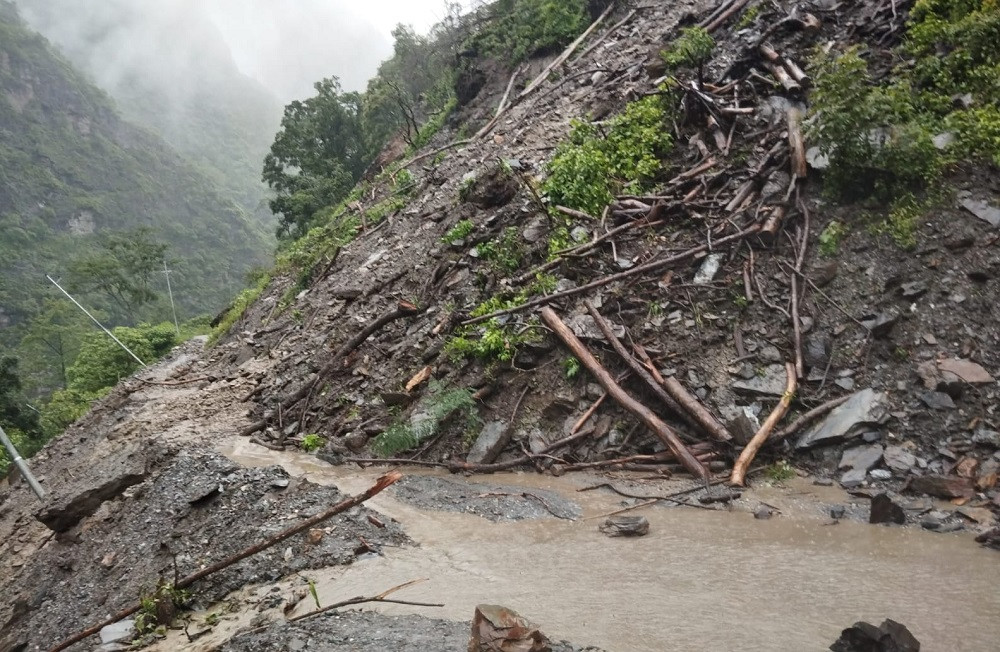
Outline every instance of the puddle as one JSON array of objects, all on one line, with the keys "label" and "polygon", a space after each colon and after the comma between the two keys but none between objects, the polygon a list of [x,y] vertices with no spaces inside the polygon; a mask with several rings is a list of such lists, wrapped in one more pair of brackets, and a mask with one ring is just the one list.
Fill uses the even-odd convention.
[{"label": "puddle", "polygon": [[[394,605],[364,605],[390,613],[413,613],[468,622],[477,603],[506,604],[539,623],[548,635],[615,651],[695,651],[735,649],[760,652],[826,650],[843,628],[861,619],[878,624],[886,617],[906,624],[927,650],[976,651],[994,649],[1000,634],[1000,560],[995,552],[978,548],[970,538],[848,522],[828,526],[828,519],[810,518],[806,488],[781,508],[785,515],[762,521],[747,513],[652,507],[635,510],[650,519],[650,534],[640,539],[612,539],[597,532],[598,516],[621,506],[621,498],[605,492],[576,492],[594,480],[583,476],[552,478],[529,474],[499,474],[473,480],[557,492],[582,506],[582,517],[574,521],[551,518],[495,523],[475,515],[423,509],[396,501],[387,491],[366,504],[401,521],[419,548],[393,549],[353,565],[312,572],[322,605],[358,595],[371,595],[415,578],[428,579],[393,595],[401,599],[445,603],[441,609]],[[354,493],[368,487],[380,471],[333,467],[304,454],[270,452],[241,441],[224,453],[246,466],[281,463],[289,472]],[[302,601],[294,614],[313,609],[312,601]],[[281,587],[301,586],[304,580],[294,577]],[[259,597],[272,587],[256,589]]]}]

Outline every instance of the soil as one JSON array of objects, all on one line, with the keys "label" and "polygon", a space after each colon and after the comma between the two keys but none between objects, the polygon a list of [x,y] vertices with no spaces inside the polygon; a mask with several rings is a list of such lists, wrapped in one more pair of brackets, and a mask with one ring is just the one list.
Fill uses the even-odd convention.
[{"label": "soil", "polygon": [[[645,67],[687,20],[705,15],[712,2],[645,4],[603,43],[505,113],[489,136],[409,167],[418,187],[406,207],[361,234],[332,260],[320,260],[303,292],[297,274],[278,277],[216,346],[202,351],[200,340],[183,345],[171,358],[124,381],[77,423],[30,461],[50,495],[43,510],[21,481],[0,487],[0,649],[40,649],[133,603],[161,577],[188,574],[329,505],[341,497],[336,489],[289,478],[280,468],[244,469],[213,452],[259,418],[268,421],[257,437],[270,447],[295,446],[311,432],[326,438],[325,459],[371,455],[371,439],[394,421],[404,422],[430,401],[431,381],[405,387],[426,366],[434,385],[475,390],[480,421],[512,423],[512,437],[496,461],[509,461],[563,438],[603,392],[584,373],[566,378],[567,351],[528,311],[505,317],[507,326],[541,333],[541,340],[521,348],[510,363],[455,361],[441,352],[453,329],[479,302],[522,285],[473,255],[474,246],[513,226],[525,237],[520,275],[547,257],[547,223],[530,191],[508,187],[477,205],[459,200],[466,174],[495,175],[497,158],[516,162],[525,175],[537,177],[574,118],[608,114],[656,88]],[[1000,329],[993,313],[1000,300],[1000,232],[949,198],[920,219],[915,251],[899,249],[862,207],[833,205],[822,197],[818,170],[797,187],[810,217],[805,287],[799,309],[808,364],[787,421],[830,399],[870,388],[887,394],[889,418],[832,445],[796,450],[797,433],[763,449],[756,467],[782,459],[818,478],[843,479],[842,455],[858,445],[900,446],[913,462],[893,467],[880,457],[852,488],[862,500],[846,517],[864,518],[867,498],[885,490],[906,507],[911,524],[935,512],[978,533],[989,529],[1000,503],[995,477],[1000,460],[1000,388],[996,382],[950,382],[946,401],[926,386],[918,367],[942,359],[968,360],[1000,379]],[[749,239],[732,248],[719,247],[721,268],[708,283],[693,283],[705,256],[550,303],[567,322],[583,314],[582,299],[589,299],[647,349],[664,375],[672,374],[735,434],[735,443],[712,445],[715,461],[726,467],[781,396],[751,395],[733,386],[796,357],[788,305],[794,237],[806,227],[799,209],[772,243]],[[733,220],[752,220],[755,212],[723,213],[731,194],[785,137],[766,109],[781,100],[773,86],[753,81],[740,99],[756,111],[733,122],[733,143],[713,199],[683,205],[657,225],[634,228],[583,256],[565,259],[554,269],[559,289],[573,288],[730,233]],[[345,563],[385,547],[407,545],[409,539],[392,520],[361,507],[324,525],[320,543],[308,544],[306,533],[198,584],[194,599],[210,602],[248,583],[267,583],[301,570]],[[472,511],[487,518],[573,518],[579,508],[555,495],[454,479],[410,477],[394,489],[399,499],[445,510]],[[882,54],[898,37],[907,3],[874,3],[850,0],[831,10],[827,2],[805,3],[823,19],[819,33],[777,32],[772,45],[800,63],[817,42],[863,42]],[[663,451],[664,445],[608,399],[589,420],[593,435],[533,460],[539,471]],[[341,613],[234,639],[229,650],[254,649],[258,635],[343,645],[323,624],[419,639],[459,636],[466,624]],[[745,29],[717,31],[718,53],[708,67],[708,80],[745,68],[756,59],[751,45],[795,3],[778,3]],[[466,459],[471,438],[454,423],[407,456],[446,465]],[[493,74],[459,117],[470,134],[491,119],[508,77]],[[416,301],[420,312],[385,324],[318,379],[334,352],[401,301]],[[966,483],[968,493],[944,504],[907,492],[912,479],[935,476]],[[1000,182],[995,170],[956,170],[952,185],[996,204]],[[626,389],[691,440],[708,439],[664,407],[640,380],[624,379]],[[684,126],[665,179],[694,167],[703,157],[689,141],[700,130]],[[848,226],[846,236],[829,255],[820,254],[819,235],[834,219]],[[598,336],[583,339],[615,376],[627,369]],[[464,218],[477,226],[465,242],[445,245],[441,237]],[[605,221],[581,222],[589,239],[624,220],[618,206]],[[684,471],[662,459],[641,468],[661,479]],[[459,124],[450,124],[426,147],[429,152],[458,138]],[[275,409],[306,383],[313,389],[303,401]],[[548,61],[538,59],[515,87],[516,94]],[[783,191],[789,174],[777,166],[767,179]],[[390,189],[377,186],[365,207],[384,198]],[[387,649],[366,633],[362,649]],[[747,297],[743,273],[752,263],[753,284]],[[760,212],[782,200],[771,197],[754,204]],[[630,9],[621,6],[608,24],[624,19]],[[61,531],[56,535],[36,518],[36,512]]]}]

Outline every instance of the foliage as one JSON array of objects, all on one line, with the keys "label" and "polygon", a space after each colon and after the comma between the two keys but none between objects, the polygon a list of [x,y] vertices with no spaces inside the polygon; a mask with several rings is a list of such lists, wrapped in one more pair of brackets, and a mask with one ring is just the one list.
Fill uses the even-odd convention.
[{"label": "foliage", "polygon": [[551,202],[598,216],[616,193],[641,191],[659,174],[661,160],[670,150],[672,141],[666,120],[668,116],[666,101],[663,95],[653,95],[630,103],[622,114],[609,121],[603,132],[595,125],[579,121],[573,121],[569,139],[560,145],[548,167],[549,175],[542,188]]},{"label": "foliage", "polygon": [[301,443],[301,448],[307,452],[312,452],[322,447],[325,443],[325,439],[319,435],[314,433],[305,435]]},{"label": "foliage", "polygon": [[590,16],[587,10],[587,0],[499,0],[484,8],[484,14],[478,22],[481,26],[466,40],[463,50],[474,53],[480,58],[494,58],[514,65],[529,57],[554,52],[568,44],[588,26]]},{"label": "foliage", "polygon": [[446,390],[438,383],[431,383],[420,419],[407,421],[397,420],[373,440],[372,449],[375,454],[381,457],[390,457],[402,451],[409,449],[438,434],[447,421],[456,417],[462,418],[465,429],[470,429],[478,423],[477,407],[471,391],[462,387]]},{"label": "foliage", "polygon": [[[22,456],[27,457],[33,454],[45,442],[41,437],[41,430],[37,413],[29,409],[21,392],[21,382],[18,370],[18,361],[15,357],[0,357],[0,424]],[[11,459],[4,448],[0,446],[0,477],[5,475],[11,463]]]},{"label": "foliage", "polygon": [[563,360],[564,375],[568,380],[572,380],[577,377],[582,367],[580,362],[576,357],[570,356]]},{"label": "foliage", "polygon": [[479,257],[488,262],[497,273],[512,273],[520,267],[523,255],[523,251],[519,232],[516,227],[507,227],[496,239],[477,245],[476,250]]},{"label": "foliage", "polygon": [[134,627],[140,637],[151,633],[170,624],[170,622],[162,622],[173,615],[178,608],[183,608],[189,603],[191,596],[190,592],[176,588],[171,584],[161,580],[154,592],[150,594],[144,594],[140,596],[140,609],[134,618]]},{"label": "foliage", "polygon": [[446,233],[442,238],[443,243],[450,244],[458,240],[461,240],[469,236],[475,228],[475,226],[471,220],[467,219],[461,220]]},{"label": "foliage", "polygon": [[765,470],[765,475],[772,483],[783,483],[795,477],[796,473],[794,468],[786,460],[782,460],[769,465]]},{"label": "foliage", "polygon": [[690,67],[698,70],[699,81],[702,79],[702,70],[704,65],[710,58],[715,46],[715,41],[706,29],[697,26],[682,29],[681,34],[668,48],[661,53],[662,58],[669,68],[674,69],[685,67]]},{"label": "foliage", "polygon": [[875,231],[881,233],[887,233],[900,248],[908,250],[914,249],[917,244],[917,231],[920,219],[930,207],[930,200],[918,200],[913,194],[906,194],[893,201],[888,215],[884,222],[876,226]]},{"label": "foliage", "polygon": [[69,264],[72,277],[69,290],[79,292],[101,292],[120,308],[122,317],[129,320],[133,319],[136,308],[157,299],[157,294],[152,288],[154,275],[161,271],[168,246],[156,240],[148,227],[141,227],[116,233],[102,234],[98,237],[96,250],[78,257]]},{"label": "foliage", "polygon": [[762,3],[756,3],[745,9],[739,19],[736,25],[736,31],[741,30],[746,28],[753,24],[762,12]]},{"label": "foliage", "polygon": [[213,345],[222,336],[226,334],[247,309],[251,305],[256,301],[271,281],[271,277],[268,272],[259,276],[254,285],[240,292],[227,309],[223,317],[210,335],[208,344]]},{"label": "foliage", "polygon": [[[898,66],[885,84],[874,85],[861,49],[853,48],[839,55],[818,53],[811,64],[815,82],[812,125],[807,134],[831,160],[824,185],[835,196],[851,199],[871,197],[883,203],[933,185],[948,165],[960,161],[990,161],[1000,164],[1000,50],[995,46],[1000,36],[1000,10],[994,0],[963,0],[959,2],[920,0],[914,5],[907,36],[897,55],[908,63]],[[951,133],[954,141],[939,150],[932,141],[934,134]]]},{"label": "foliage", "polygon": [[819,250],[821,255],[829,257],[837,253],[840,241],[845,233],[845,228],[843,224],[837,220],[833,220],[825,227],[818,237],[819,245]]},{"label": "foliage", "polygon": [[[94,332],[84,340],[78,356],[67,372],[69,380],[68,388],[86,393],[92,393],[113,386],[139,368],[139,363],[102,332]],[[166,355],[176,343],[176,334],[173,324],[163,323],[156,325],[143,324],[135,328],[119,327],[112,329],[112,334],[148,365]]]}]

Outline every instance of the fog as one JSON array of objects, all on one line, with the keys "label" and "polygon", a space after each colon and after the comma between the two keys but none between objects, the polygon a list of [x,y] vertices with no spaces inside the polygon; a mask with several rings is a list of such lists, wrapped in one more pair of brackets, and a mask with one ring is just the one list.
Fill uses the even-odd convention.
[{"label": "fog", "polygon": [[412,24],[421,33],[445,14],[442,0],[16,0],[27,21],[87,69],[100,85],[112,91],[134,75],[183,95],[188,85],[201,83],[237,69],[266,88],[283,103],[311,95],[312,84],[323,77],[337,76],[346,90],[362,90],[380,62],[392,53],[391,29],[398,23]]}]

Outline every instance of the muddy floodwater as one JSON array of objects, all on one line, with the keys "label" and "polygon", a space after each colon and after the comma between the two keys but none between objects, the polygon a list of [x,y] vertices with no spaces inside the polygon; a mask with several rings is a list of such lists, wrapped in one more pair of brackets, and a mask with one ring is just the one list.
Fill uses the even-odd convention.
[{"label": "muddy floodwater", "polygon": [[[979,548],[968,535],[948,535],[844,521],[834,525],[822,515],[822,501],[848,496],[804,483],[759,496],[782,509],[782,516],[756,521],[749,512],[716,512],[680,507],[648,507],[635,511],[650,519],[650,535],[637,539],[608,538],[597,532],[598,516],[621,507],[622,498],[605,491],[576,491],[597,481],[594,476],[551,478],[528,474],[503,474],[480,478],[484,482],[555,491],[582,506],[583,516],[575,521],[552,518],[494,523],[476,515],[416,508],[393,499],[391,489],[367,504],[400,521],[419,547],[386,550],[349,566],[309,572],[319,587],[321,604],[378,592],[413,579],[428,578],[396,595],[402,599],[445,603],[441,609],[393,605],[365,606],[391,613],[413,613],[468,622],[477,603],[496,603],[511,607],[540,624],[549,636],[618,651],[683,651],[734,650],[764,652],[826,650],[844,627],[863,619],[877,624],[889,617],[907,625],[927,650],[985,652],[1000,649],[1000,554]],[[293,474],[355,493],[369,486],[379,471],[330,466],[302,453],[275,453],[242,442],[224,453],[244,465],[280,464]],[[295,613],[313,608],[304,601]]]}]

